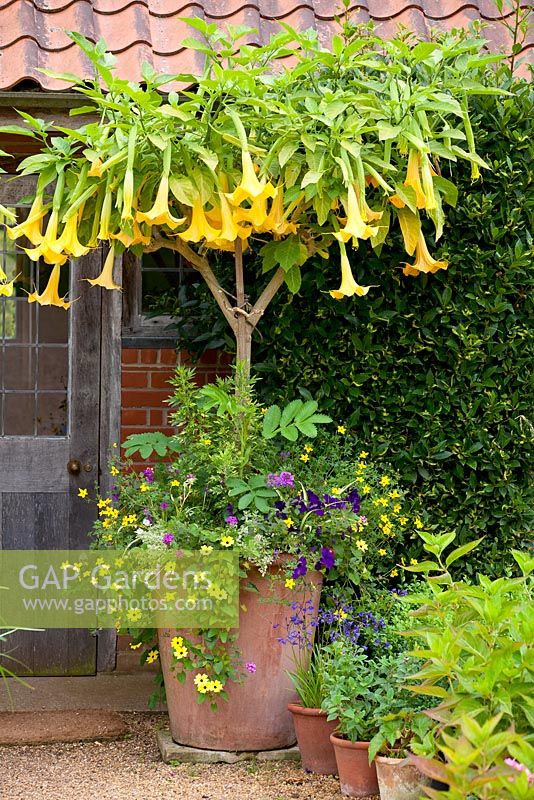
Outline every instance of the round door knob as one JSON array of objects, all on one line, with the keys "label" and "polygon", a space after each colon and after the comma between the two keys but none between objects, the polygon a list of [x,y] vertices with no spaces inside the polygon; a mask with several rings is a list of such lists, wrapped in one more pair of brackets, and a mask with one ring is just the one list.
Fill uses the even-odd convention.
[{"label": "round door knob", "polygon": [[77,459],[70,459],[67,464],[67,468],[68,472],[72,475],[79,475],[82,469],[82,463]]}]

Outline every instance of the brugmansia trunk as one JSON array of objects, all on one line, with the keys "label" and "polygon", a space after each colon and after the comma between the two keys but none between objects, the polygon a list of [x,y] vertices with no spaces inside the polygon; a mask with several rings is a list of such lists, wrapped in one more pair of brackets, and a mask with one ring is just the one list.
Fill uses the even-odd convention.
[{"label": "brugmansia trunk", "polygon": [[252,336],[252,327],[248,322],[246,318],[239,316],[237,320],[236,343],[236,363],[240,363],[243,367],[244,377],[248,378],[250,374],[251,362]]}]

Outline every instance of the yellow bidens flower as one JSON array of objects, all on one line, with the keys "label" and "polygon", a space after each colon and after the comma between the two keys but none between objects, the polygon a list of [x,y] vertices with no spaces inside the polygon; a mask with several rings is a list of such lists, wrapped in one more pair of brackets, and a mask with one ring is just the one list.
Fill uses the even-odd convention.
[{"label": "yellow bidens flower", "polygon": [[414,558],[411,558],[410,560],[410,564],[412,565],[416,565],[418,562],[418,560]]},{"label": "yellow bidens flower", "polygon": [[180,481],[176,479],[172,479],[174,480],[171,480],[170,485],[172,487],[179,487],[180,485]]},{"label": "yellow bidens flower", "polygon": [[346,433],[346,427],[342,425],[338,425],[337,428],[337,433],[342,434],[342,435]]},{"label": "yellow bidens flower", "polygon": [[305,452],[309,454],[309,453],[313,452],[313,447],[309,445],[305,445],[304,448]]},{"label": "yellow bidens flower", "polygon": [[137,519],[135,514],[129,514],[131,515],[127,515],[123,516],[121,525],[122,524],[123,526],[127,526],[135,524]]},{"label": "yellow bidens flower", "polygon": [[110,474],[113,476],[116,476],[120,474],[120,471],[114,466],[112,466],[110,470]]},{"label": "yellow bidens flower", "polygon": [[159,651],[156,649],[152,649],[154,650],[150,650],[147,656],[146,661],[147,664],[150,664],[156,661],[159,657]]},{"label": "yellow bidens flower", "polygon": [[306,463],[309,461],[309,457],[308,453],[304,453],[300,455],[300,460]]},{"label": "yellow bidens flower", "polygon": [[291,517],[287,517],[289,518],[283,520],[284,524],[286,525],[288,529],[293,526],[294,522]]},{"label": "yellow bidens flower", "polygon": [[87,498],[88,494],[88,490],[83,488],[80,488],[78,491],[78,497],[83,498]]},{"label": "yellow bidens flower", "polygon": [[361,459],[365,459],[369,456],[369,452],[365,451],[361,451],[359,455],[360,460]]},{"label": "yellow bidens flower", "polygon": [[363,486],[362,491],[363,494],[369,494],[371,491],[371,486],[367,484]]},{"label": "yellow bidens flower", "polygon": [[399,518],[399,523],[402,525],[406,525],[408,521],[408,518],[404,516]]},{"label": "yellow bidens flower", "polygon": [[398,571],[397,569],[393,569],[392,571],[391,569],[390,576],[393,577],[397,577],[398,575]]},{"label": "yellow bidens flower", "polygon": [[360,539],[355,542],[357,548],[364,552],[368,550],[368,546],[364,539]]},{"label": "yellow bidens flower", "polygon": [[142,483],[139,488],[141,492],[145,492],[149,491],[150,487],[148,484],[144,483]]},{"label": "yellow bidens flower", "polygon": [[387,553],[386,549],[382,548],[381,548],[378,550],[378,554],[381,556],[385,556]]},{"label": "yellow bidens flower", "polygon": [[111,504],[111,498],[100,498],[98,502],[97,503],[97,507],[100,509],[104,508]]},{"label": "yellow bidens flower", "polygon": [[338,487],[333,487],[331,490],[331,494],[335,496],[339,496],[340,495],[342,490]]},{"label": "yellow bidens flower", "polygon": [[292,578],[287,578],[285,581],[285,588],[287,588],[291,590],[294,589],[295,585],[295,580]]},{"label": "yellow bidens flower", "polygon": [[234,543],[234,538],[230,536],[226,535],[221,537],[220,542],[221,546],[226,548],[231,547]]},{"label": "yellow bidens flower", "polygon": [[212,441],[211,439],[207,438],[202,440],[201,439],[201,443],[206,446],[207,446],[211,445]]},{"label": "yellow bidens flower", "polygon": [[395,489],[390,492],[389,493],[389,497],[393,499],[397,499],[400,498],[400,494],[397,489]]},{"label": "yellow bidens flower", "polygon": [[389,485],[391,481],[389,477],[387,476],[383,476],[380,480],[380,484],[385,487]]},{"label": "yellow bidens flower", "polygon": [[340,620],[346,619],[348,615],[346,611],[342,609],[337,609],[335,612],[335,616]]},{"label": "yellow bidens flower", "polygon": [[416,528],[418,529],[422,529],[424,526],[423,522],[421,520],[419,517],[417,517],[414,523]]}]

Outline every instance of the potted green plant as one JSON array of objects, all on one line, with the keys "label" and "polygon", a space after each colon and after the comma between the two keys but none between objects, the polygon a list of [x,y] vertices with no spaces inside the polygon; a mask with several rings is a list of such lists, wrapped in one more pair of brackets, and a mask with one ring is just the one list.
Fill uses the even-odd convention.
[{"label": "potted green plant", "polygon": [[307,659],[300,658],[290,675],[293,685],[298,696],[298,702],[288,703],[288,709],[292,716],[303,768],[310,772],[328,775],[337,775],[337,764],[330,736],[337,728],[337,719],[328,720],[326,711],[321,708],[325,698],[324,680],[325,674],[325,655],[317,644]]},{"label": "potted green plant", "polygon": [[[219,380],[217,384],[197,388],[192,370],[180,367],[173,382],[176,436],[166,437],[160,433],[135,436],[125,442],[125,455],[144,458],[160,455],[164,460],[135,473],[116,462],[111,468],[115,481],[111,497],[99,500],[102,514],[93,531],[99,546],[194,550],[200,553],[211,550],[238,551],[242,569],[239,631],[204,630],[187,632],[160,629],[159,645],[145,633],[140,637],[161,660],[171,712],[171,730],[176,740],[193,746],[242,750],[282,747],[294,742],[294,730],[286,703],[296,696],[287,673],[295,666],[289,654],[275,645],[293,603],[310,602],[317,610],[322,579],[326,576],[350,581],[355,588],[381,574],[386,577],[394,564],[391,542],[394,527],[399,538],[407,519],[401,514],[402,497],[391,478],[373,469],[340,424],[334,432],[311,437],[330,419],[318,414],[315,401],[294,401],[284,409],[273,406],[264,412],[255,401],[251,383],[238,377]],[[382,518],[391,505],[391,518],[385,523]],[[374,505],[377,495],[382,497],[381,505]],[[126,619],[123,624],[140,631]]]}]

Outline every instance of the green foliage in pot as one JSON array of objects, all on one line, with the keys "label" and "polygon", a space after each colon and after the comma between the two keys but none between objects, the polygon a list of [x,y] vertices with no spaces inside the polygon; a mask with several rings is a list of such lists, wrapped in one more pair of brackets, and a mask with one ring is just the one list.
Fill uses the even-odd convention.
[{"label": "green foliage in pot", "polygon": [[525,779],[505,763],[509,757],[531,768],[534,762],[533,736],[534,720],[534,621],[532,613],[534,557],[528,552],[512,551],[521,577],[492,579],[480,573],[475,583],[453,580],[448,570],[452,564],[476,546],[478,541],[446,552],[454,540],[454,534],[436,536],[422,533],[424,549],[433,557],[407,569],[424,573],[433,594],[415,613],[414,633],[424,644],[413,650],[413,655],[425,662],[405,688],[427,698],[436,698],[437,705],[427,714],[437,722],[436,744],[446,763],[416,759],[419,767],[450,785],[449,793],[441,796],[454,800],[469,797],[486,800],[509,797],[523,797]]},{"label": "green foliage in pot", "polygon": [[320,709],[325,698],[325,680],[326,662],[325,655],[319,646],[315,646],[310,654],[309,659],[299,658],[296,663],[294,668],[289,674],[302,707]]}]

